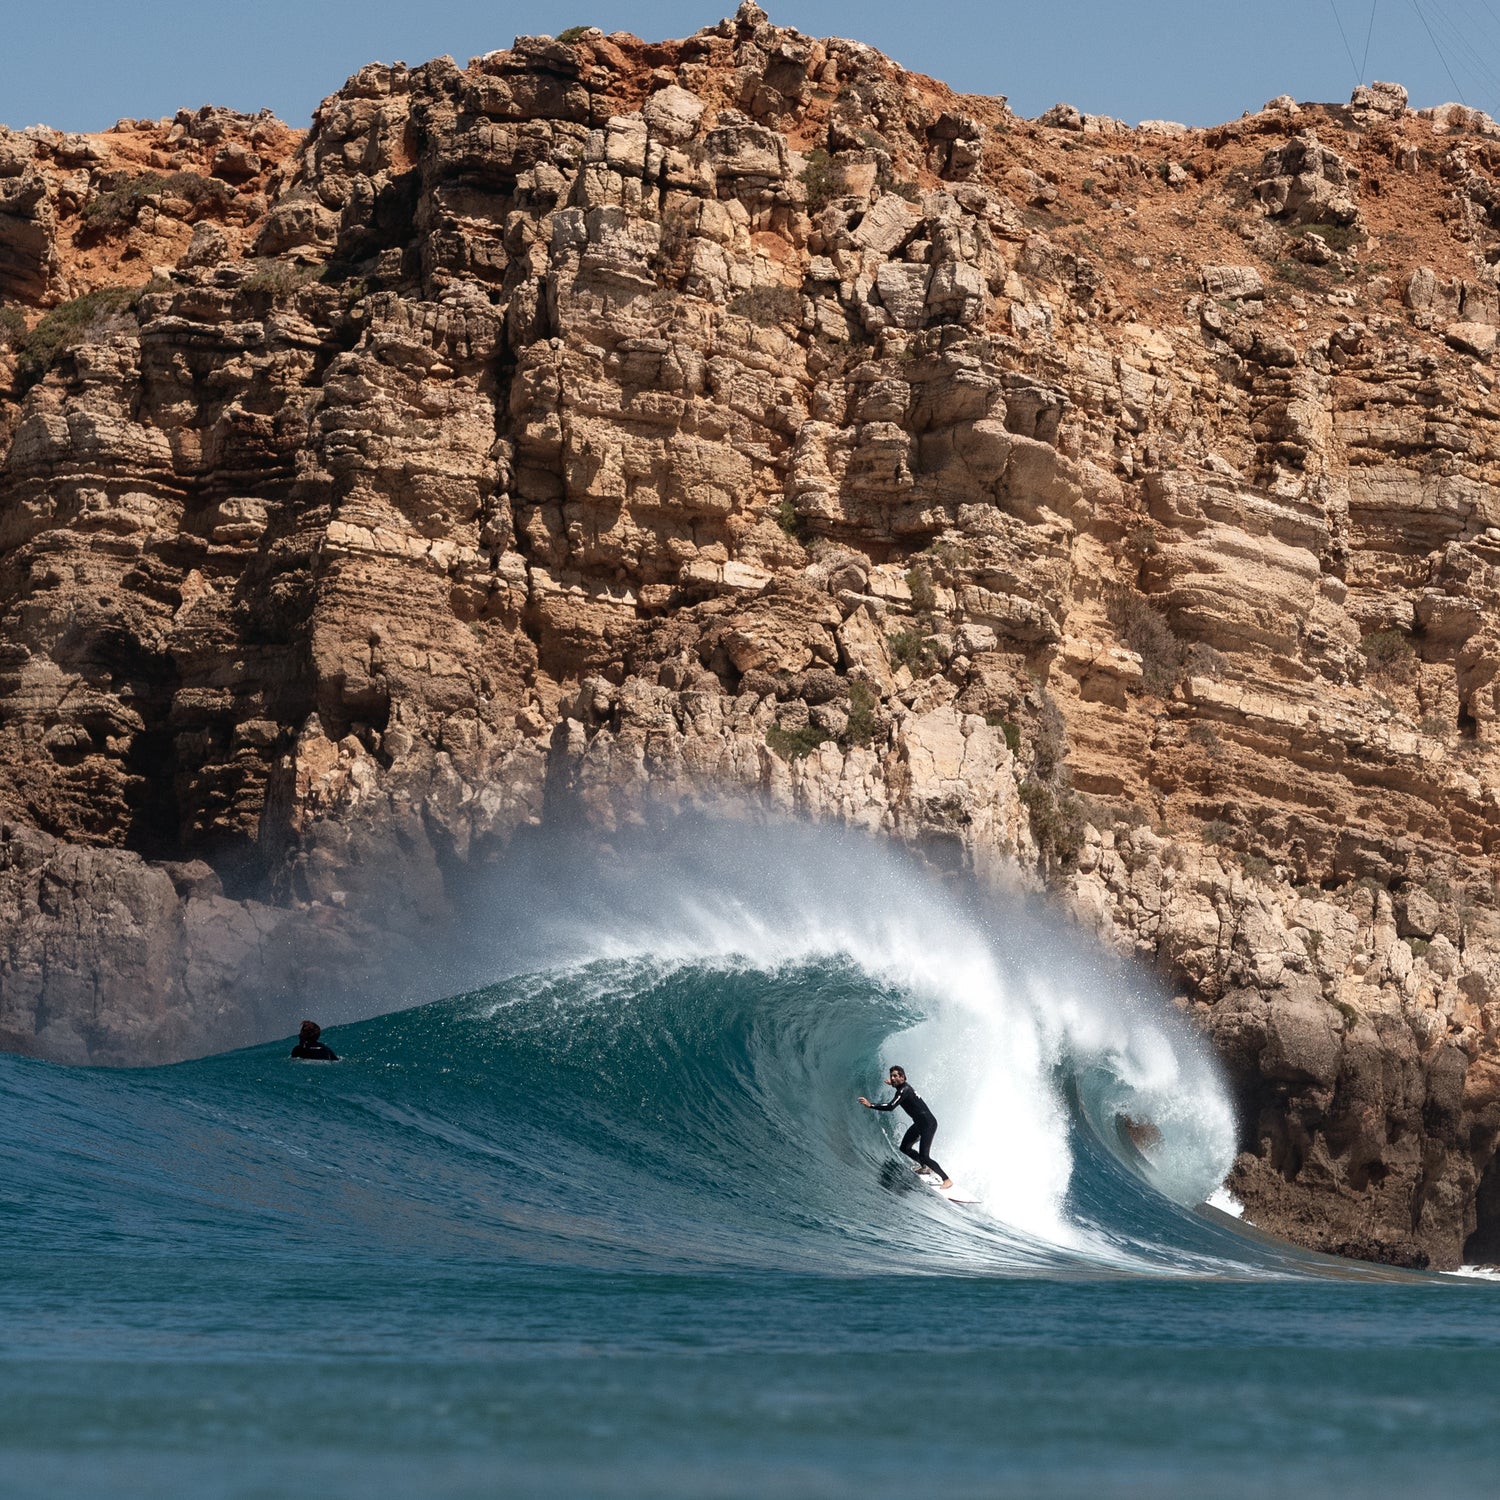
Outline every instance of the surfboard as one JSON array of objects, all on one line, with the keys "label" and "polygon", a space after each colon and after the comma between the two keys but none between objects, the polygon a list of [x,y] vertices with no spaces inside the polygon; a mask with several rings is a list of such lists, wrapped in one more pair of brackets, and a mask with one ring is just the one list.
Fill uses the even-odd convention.
[{"label": "surfboard", "polygon": [[946,1189],[942,1187],[937,1179],[926,1175],[921,1175],[920,1180],[939,1196],[952,1203],[964,1205],[972,1205],[979,1201],[966,1195],[961,1187],[955,1183],[952,1187]]}]

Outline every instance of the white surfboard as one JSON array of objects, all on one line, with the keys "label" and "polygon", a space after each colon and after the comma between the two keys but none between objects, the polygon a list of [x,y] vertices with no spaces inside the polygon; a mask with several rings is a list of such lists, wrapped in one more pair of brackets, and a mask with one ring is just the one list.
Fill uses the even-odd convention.
[{"label": "white surfboard", "polygon": [[964,1205],[976,1204],[978,1200],[968,1196],[964,1192],[956,1183],[951,1187],[943,1189],[938,1178],[921,1173],[920,1180],[940,1196],[952,1203]]}]

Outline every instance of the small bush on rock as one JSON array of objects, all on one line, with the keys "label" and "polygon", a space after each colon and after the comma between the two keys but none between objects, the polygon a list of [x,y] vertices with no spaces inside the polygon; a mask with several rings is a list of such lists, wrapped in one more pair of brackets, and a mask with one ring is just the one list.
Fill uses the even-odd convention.
[{"label": "small bush on rock", "polygon": [[558,34],[556,40],[567,45],[575,44],[584,37],[591,28],[586,25],[574,25],[566,28]]},{"label": "small bush on rock", "polygon": [[915,567],[905,572],[905,581],[910,591],[913,608],[921,614],[930,614],[936,606],[936,595],[931,573],[924,567]]},{"label": "small bush on rock", "polygon": [[58,363],[67,350],[102,334],[134,308],[140,294],[139,288],[107,287],[98,289],[50,310],[17,345],[16,384],[22,392],[29,390]]},{"label": "small bush on rock", "polygon": [[1085,819],[1082,807],[1072,793],[1029,778],[1018,788],[1018,795],[1027,812],[1033,838],[1049,863],[1068,863],[1076,858],[1083,845]]},{"label": "small bush on rock", "polygon": [[12,306],[0,306],[0,348],[19,348],[28,333],[25,315],[20,308]]},{"label": "small bush on rock", "polygon": [[1049,781],[1062,773],[1067,752],[1066,721],[1051,694],[1043,688],[1032,739],[1033,771],[1038,776]]},{"label": "small bush on rock", "polygon": [[217,179],[190,172],[174,172],[167,175],[148,173],[120,184],[96,197],[83,211],[82,220],[88,231],[97,234],[108,234],[132,227],[143,206],[168,197],[184,199],[196,210],[227,205],[233,195],[233,190]]},{"label": "small bush on rock", "polygon": [[[946,540],[941,540],[924,549],[924,556],[930,557],[937,568],[950,575],[973,566],[975,559],[973,550],[967,542]],[[909,347],[902,355],[902,360],[911,361],[922,357],[920,349]]]},{"label": "small bush on rock", "polygon": [[166,190],[166,178],[159,174],[150,173],[102,193],[86,206],[82,215],[83,223],[94,231],[105,233],[127,227],[133,223],[141,206]]},{"label": "small bush on rock", "polygon": [[878,726],[879,700],[875,692],[863,682],[852,681],[849,688],[850,704],[848,720],[844,738],[848,745],[867,747],[873,742]]},{"label": "small bush on rock", "polygon": [[1186,646],[1173,631],[1164,616],[1133,590],[1126,587],[1116,587],[1109,591],[1105,600],[1107,617],[1130,649],[1141,657],[1144,689],[1156,697],[1167,697],[1179,679],[1186,659]]},{"label": "small bush on rock", "polygon": [[895,178],[889,166],[883,163],[877,170],[876,183],[881,190],[899,197],[912,204],[919,204],[922,196],[921,189],[917,184],[907,180]]},{"label": "small bush on rock", "polygon": [[1228,659],[1219,651],[1203,642],[1195,642],[1187,647],[1183,665],[1183,676],[1219,679],[1228,665]]},{"label": "small bush on rock", "polygon": [[732,313],[744,317],[761,327],[776,327],[789,322],[800,326],[803,312],[801,293],[794,289],[784,286],[762,286],[739,294],[730,301],[727,309]]},{"label": "small bush on rock", "polygon": [[1190,725],[1186,733],[1186,741],[1213,756],[1217,756],[1223,753],[1222,740],[1208,723],[1196,722]]},{"label": "small bush on rock", "polygon": [[1014,756],[1019,751],[1021,739],[1019,727],[1014,723],[1008,720],[999,711],[985,714],[985,722],[989,727],[1001,729],[1009,752]]},{"label": "small bush on rock", "polygon": [[241,284],[241,290],[253,293],[269,293],[274,296],[289,296],[316,279],[316,269],[276,259],[256,259],[250,273]]},{"label": "small bush on rock", "polygon": [[1399,629],[1382,629],[1363,636],[1362,649],[1372,674],[1391,682],[1404,682],[1412,677],[1416,664],[1416,653],[1407,636]]},{"label": "small bush on rock", "polygon": [[1293,240],[1313,235],[1320,237],[1335,251],[1343,251],[1363,243],[1368,238],[1365,230],[1357,224],[1342,225],[1330,223],[1315,223],[1285,226],[1285,231]]},{"label": "small bush on rock", "polygon": [[831,158],[826,150],[817,148],[807,154],[805,166],[801,176],[807,194],[807,212],[812,215],[817,214],[838,196],[836,175]]},{"label": "small bush on rock", "polygon": [[1295,288],[1308,291],[1320,291],[1326,283],[1326,271],[1322,268],[1311,267],[1304,263],[1289,259],[1282,259],[1275,262],[1273,272],[1277,280]]},{"label": "small bush on rock", "polygon": [[810,724],[798,730],[788,730],[774,724],[767,730],[765,738],[767,746],[780,758],[790,763],[805,757],[832,738],[827,732],[815,725]]},{"label": "small bush on rock", "polygon": [[887,638],[892,661],[899,666],[906,666],[915,677],[926,677],[938,670],[938,662],[926,645],[923,632],[915,629],[907,629],[890,633]]}]

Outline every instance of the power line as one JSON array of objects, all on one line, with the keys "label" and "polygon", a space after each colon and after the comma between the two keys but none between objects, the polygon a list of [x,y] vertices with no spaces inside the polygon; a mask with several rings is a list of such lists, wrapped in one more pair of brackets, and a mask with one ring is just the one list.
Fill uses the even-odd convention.
[{"label": "power line", "polygon": [[1368,61],[1378,0],[1372,0],[1371,12],[1365,48],[1360,70],[1360,83],[1363,83],[1367,74]]},{"label": "power line", "polygon": [[1459,102],[1467,107],[1462,91],[1433,32],[1422,10],[1418,0],[1411,0],[1412,5],[1438,56],[1458,96]]},{"label": "power line", "polygon": [[[1437,0],[1429,0],[1433,15],[1433,25],[1438,35],[1446,33],[1449,44],[1456,56],[1464,62],[1469,73],[1478,80],[1484,93],[1491,102],[1500,101],[1500,77],[1489,60],[1497,50],[1496,39],[1484,22],[1464,0],[1458,0],[1451,8],[1437,4]],[[1494,22],[1494,13],[1485,2],[1484,15]],[[1446,13],[1450,8],[1457,11],[1457,16]]]},{"label": "power line", "polygon": [[1333,13],[1338,30],[1351,66],[1351,71],[1355,73],[1356,85],[1361,81],[1359,71],[1356,67],[1351,49],[1336,6],[1333,0],[1329,0],[1330,9]]}]

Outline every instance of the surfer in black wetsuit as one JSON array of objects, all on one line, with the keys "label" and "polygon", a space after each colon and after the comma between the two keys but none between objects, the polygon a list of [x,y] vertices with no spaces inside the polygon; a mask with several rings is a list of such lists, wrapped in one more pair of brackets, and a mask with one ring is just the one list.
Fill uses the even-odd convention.
[{"label": "surfer in black wetsuit", "polygon": [[903,1137],[899,1149],[916,1163],[918,1173],[931,1171],[941,1179],[941,1188],[953,1188],[952,1180],[930,1154],[930,1147],[937,1128],[937,1121],[930,1109],[907,1081],[904,1069],[894,1065],[889,1069],[888,1083],[896,1092],[895,1097],[887,1104],[874,1104],[862,1095],[858,1101],[866,1108],[884,1112],[892,1111],[899,1106],[909,1115],[913,1122]]},{"label": "surfer in black wetsuit", "polygon": [[319,1025],[309,1020],[303,1020],[299,1033],[299,1039],[289,1055],[294,1059],[325,1061],[336,1061],[340,1059],[334,1051],[319,1040],[321,1029]]}]

